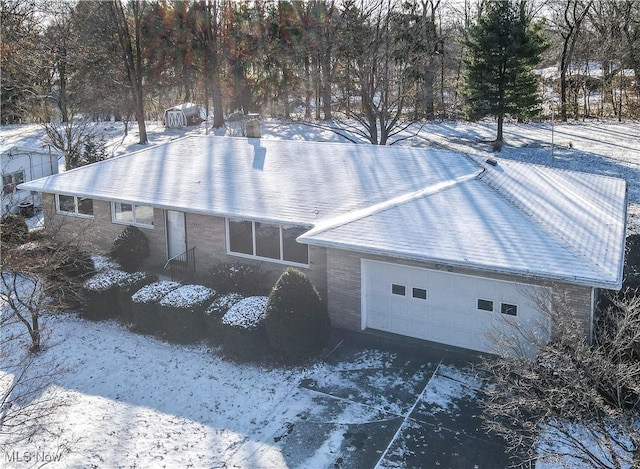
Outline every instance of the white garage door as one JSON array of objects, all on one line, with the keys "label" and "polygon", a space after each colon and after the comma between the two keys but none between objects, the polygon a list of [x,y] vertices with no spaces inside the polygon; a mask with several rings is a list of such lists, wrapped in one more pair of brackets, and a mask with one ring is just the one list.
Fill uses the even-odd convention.
[{"label": "white garage door", "polygon": [[486,352],[497,352],[491,336],[497,334],[503,336],[515,334],[514,325],[531,331],[533,327],[545,336],[542,318],[532,300],[537,288],[521,284],[452,273],[445,271],[422,269],[362,259],[362,296],[363,328],[371,328],[450,345]]}]

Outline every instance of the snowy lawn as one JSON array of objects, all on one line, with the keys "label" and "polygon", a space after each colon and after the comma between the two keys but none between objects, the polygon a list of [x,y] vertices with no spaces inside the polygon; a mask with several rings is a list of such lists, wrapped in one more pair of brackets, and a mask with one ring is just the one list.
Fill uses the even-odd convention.
[{"label": "snowy lawn", "polygon": [[[382,467],[397,467],[398,449],[413,444],[404,438],[402,430],[409,421],[413,428],[422,424],[410,418],[411,410],[423,399],[445,409],[452,407],[446,401],[473,398],[466,390],[451,385],[445,373],[433,374],[436,365],[419,355],[409,366],[392,352],[366,349],[349,356],[348,362],[317,363],[305,368],[241,364],[220,358],[215,350],[204,345],[192,346],[172,345],[148,336],[134,334],[114,321],[96,322],[81,319],[73,315],[45,316],[44,324],[50,335],[46,343],[54,344],[38,359],[43,363],[53,359],[63,364],[69,372],[60,376],[40,400],[55,392],[69,404],[60,410],[50,428],[59,428],[59,438],[46,434],[39,440],[3,448],[9,455],[56,456],[61,442],[69,443],[71,450],[50,466],[58,468],[119,467],[168,468],[189,467],[314,468],[335,467],[336,461],[344,463],[343,467],[372,467],[380,461]],[[26,462],[10,461],[4,453],[1,467],[30,467]],[[0,387],[4,387],[13,378],[0,363]],[[314,390],[303,385],[316,382]]]},{"label": "snowy lawn", "polygon": [[[292,401],[291,396],[296,389],[301,370],[295,368],[275,370],[257,366],[236,364],[219,358],[204,346],[192,347],[171,345],[149,337],[134,334],[115,322],[91,322],[71,316],[47,317],[45,324],[52,334],[51,341],[58,343],[46,352],[47,358],[55,358],[71,370],[56,383],[63,396],[72,403],[60,417],[64,439],[74,441],[71,454],[64,455],[62,467],[221,467],[237,453],[245,455],[266,441],[294,416],[297,408],[309,403]],[[48,445],[46,439],[42,442],[26,443],[10,451],[56,453],[56,441]],[[265,467],[285,467],[278,451],[268,453],[262,462]],[[10,378],[0,368],[0,384]]]}]

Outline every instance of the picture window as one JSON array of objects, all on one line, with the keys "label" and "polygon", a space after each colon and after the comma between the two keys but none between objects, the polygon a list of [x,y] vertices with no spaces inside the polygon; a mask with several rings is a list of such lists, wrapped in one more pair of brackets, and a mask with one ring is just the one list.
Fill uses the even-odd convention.
[{"label": "picture window", "polygon": [[237,219],[227,219],[227,242],[229,253],[290,264],[309,265],[309,258],[308,245],[296,241],[297,237],[304,233],[307,229],[296,226],[283,226],[274,224]]}]

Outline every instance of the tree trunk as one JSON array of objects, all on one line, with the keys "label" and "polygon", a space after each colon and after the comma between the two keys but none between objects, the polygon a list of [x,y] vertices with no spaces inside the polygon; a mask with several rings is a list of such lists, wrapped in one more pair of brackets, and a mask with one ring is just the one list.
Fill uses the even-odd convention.
[{"label": "tree trunk", "polygon": [[503,131],[504,113],[501,113],[498,117],[497,134],[496,138],[496,142],[501,143],[503,142]]},{"label": "tree trunk", "polygon": [[308,55],[305,55],[304,60],[304,72],[305,94],[305,111],[304,118],[310,120],[311,118],[311,93],[312,88],[310,68],[310,59]]},{"label": "tree trunk", "polygon": [[322,79],[321,88],[324,120],[332,120],[331,97],[331,65],[330,61],[331,57],[330,52],[330,47],[328,51],[323,54],[321,64]]},{"label": "tree trunk", "polygon": [[122,0],[112,0],[114,1],[110,4],[117,31],[127,75],[128,81],[131,87],[131,92],[135,107],[134,110],[139,130],[139,144],[146,144],[148,141],[145,123],[144,98],[142,79],[141,25],[142,15],[140,10],[141,6],[138,2],[131,2],[134,24],[135,54],[131,35],[129,30],[128,21],[123,9]]},{"label": "tree trunk", "polygon": [[37,314],[32,314],[31,316],[32,322],[30,330],[30,335],[32,343],[31,344],[30,351],[33,353],[38,353],[41,349],[41,341],[39,323],[39,318]]}]

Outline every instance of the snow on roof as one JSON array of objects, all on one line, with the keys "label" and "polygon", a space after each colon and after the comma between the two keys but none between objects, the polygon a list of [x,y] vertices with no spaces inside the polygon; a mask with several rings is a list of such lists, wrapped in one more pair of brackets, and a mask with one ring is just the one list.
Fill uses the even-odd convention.
[{"label": "snow on roof", "polygon": [[151,205],[161,208],[215,215],[308,226],[311,230],[297,239],[302,242],[423,261],[433,261],[499,272],[538,277],[606,288],[619,288],[622,280],[626,210],[626,184],[624,180],[503,160],[496,166],[485,165],[458,153],[416,148],[201,136],[192,136],[21,185],[22,189],[87,196],[99,199]]},{"label": "snow on roof", "polygon": [[[624,203],[598,223],[599,213],[586,214],[575,220],[568,218],[580,212],[584,200],[570,200],[553,193],[535,192],[542,188],[531,182],[531,198],[527,201],[532,210],[520,210],[506,197],[487,185],[485,179],[492,170],[488,169],[480,178],[470,180],[423,198],[392,207],[364,218],[315,234],[301,236],[299,240],[314,244],[389,256],[390,239],[393,244],[393,255],[406,259],[436,262],[498,272],[565,281],[572,283],[614,288],[619,288],[624,247]],[[549,196],[549,204],[535,205]],[[590,240],[583,240],[581,236],[591,236]]]},{"label": "snow on roof", "polygon": [[9,154],[13,155],[32,154],[50,154],[57,158],[63,155],[63,153],[54,149],[50,146],[47,145],[39,147],[34,147],[13,145],[9,144],[10,145],[0,145],[0,154],[5,155]]},{"label": "snow on roof", "polygon": [[150,205],[161,208],[206,214],[310,226],[322,219],[348,213],[445,181],[452,180],[477,171],[477,167],[462,156],[446,151],[439,152],[407,147],[386,147],[298,141],[284,141],[221,137],[191,136],[42,179],[23,184],[21,188],[42,192],[84,196],[106,200]]}]

